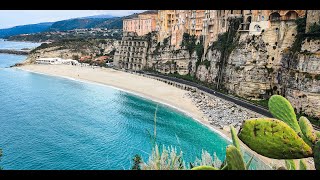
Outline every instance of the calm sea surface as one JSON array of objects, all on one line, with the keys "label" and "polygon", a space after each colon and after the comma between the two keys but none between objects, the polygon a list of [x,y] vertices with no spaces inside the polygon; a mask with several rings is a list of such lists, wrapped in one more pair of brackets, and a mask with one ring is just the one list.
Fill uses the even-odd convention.
[{"label": "calm sea surface", "polygon": [[[202,149],[206,150],[211,153],[215,152],[222,161],[225,157],[225,148],[230,143],[219,135],[198,123],[191,118],[171,108],[137,96],[105,86],[80,82],[62,78],[37,74],[5,67],[22,61],[27,57],[14,55],[0,54],[0,147],[4,151],[0,164],[4,169],[27,169],[31,170],[46,169],[75,169],[79,170],[86,169],[130,169],[133,156],[138,153],[146,161],[152,148],[147,131],[153,132],[155,108],[158,104],[157,121],[157,144],[171,146],[183,151],[183,158],[188,162],[193,162],[195,158],[200,156]],[[0,41],[0,49],[17,48],[31,48],[39,45],[31,43],[13,43]],[[254,162],[253,168],[260,163]]]}]

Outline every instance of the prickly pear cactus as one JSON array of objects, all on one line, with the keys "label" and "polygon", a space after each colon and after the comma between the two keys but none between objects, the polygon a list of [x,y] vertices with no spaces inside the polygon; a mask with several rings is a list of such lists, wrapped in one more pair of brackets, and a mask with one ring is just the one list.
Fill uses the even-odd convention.
[{"label": "prickly pear cactus", "polygon": [[305,160],[303,159],[302,158],[299,162],[299,170],[307,170],[307,166]]},{"label": "prickly pear cactus", "polygon": [[296,166],[294,161],[291,159],[289,160],[285,160],[285,165],[287,170],[296,170]]},{"label": "prickly pear cactus", "polygon": [[230,128],[232,139],[233,145],[241,152],[239,139],[236,132],[235,128],[231,125]]},{"label": "prickly pear cactus", "polygon": [[268,118],[256,118],[247,120],[243,123],[242,127],[239,132],[238,136],[242,142],[243,142],[253,150],[262,155],[270,158],[279,159],[297,159],[309,157],[313,155],[311,147],[306,144],[298,135],[292,128],[282,121],[276,119]]},{"label": "prickly pear cactus", "polygon": [[317,138],[317,137],[311,123],[309,121],[306,117],[302,116],[299,119],[299,125],[302,132],[305,137],[313,144],[316,142]]},{"label": "prickly pear cactus", "polygon": [[228,170],[246,170],[245,162],[244,161],[241,152],[236,147],[232,145],[228,145],[227,149],[226,150],[226,160],[227,162]]},{"label": "prickly pear cactus", "polygon": [[314,149],[314,161],[316,170],[320,170],[320,141],[317,141],[315,145],[313,151]]},{"label": "prickly pear cactus", "polygon": [[198,166],[191,169],[192,170],[220,170],[212,166]]},{"label": "prickly pear cactus", "polygon": [[319,140],[320,140],[320,132],[318,131],[315,132],[315,133]]},{"label": "prickly pear cactus", "polygon": [[273,116],[277,119],[281,120],[290,126],[295,132],[300,133],[301,131],[297,120],[296,115],[292,106],[289,101],[285,98],[279,95],[273,95],[269,100],[268,104],[269,110]]}]

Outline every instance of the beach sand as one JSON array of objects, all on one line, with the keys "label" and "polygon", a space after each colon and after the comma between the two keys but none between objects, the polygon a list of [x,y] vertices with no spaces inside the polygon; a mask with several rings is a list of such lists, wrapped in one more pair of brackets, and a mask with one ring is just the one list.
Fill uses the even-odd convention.
[{"label": "beach sand", "polygon": [[[192,100],[185,95],[188,91],[172,86],[160,81],[137,75],[108,68],[96,68],[67,65],[42,65],[32,64],[21,66],[16,68],[29,71],[50,75],[64,77],[84,81],[92,82],[115,87],[155,101],[168,105],[177,109],[208,127],[214,130],[224,137],[230,140],[231,137],[229,132],[223,130],[212,126],[201,111],[192,101]],[[268,164],[276,165],[278,167],[283,165],[283,161],[276,160],[264,157],[250,150],[249,151]]]}]

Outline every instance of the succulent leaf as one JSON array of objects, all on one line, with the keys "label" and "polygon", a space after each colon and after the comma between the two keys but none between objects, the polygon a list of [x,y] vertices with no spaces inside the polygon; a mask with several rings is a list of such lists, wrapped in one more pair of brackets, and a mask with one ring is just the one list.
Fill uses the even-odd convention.
[{"label": "succulent leaf", "polygon": [[317,137],[311,123],[310,122],[306,117],[302,116],[299,119],[299,125],[301,130],[303,134],[310,142],[314,144],[316,142],[317,138]]},{"label": "succulent leaf", "polygon": [[239,132],[238,136],[241,141],[245,143],[248,147],[260,154],[267,157],[277,159],[297,159],[309,157],[313,155],[311,147],[304,142],[292,128],[282,121],[276,119],[268,118],[256,118],[247,120],[243,123],[242,127]]},{"label": "succulent leaf", "polygon": [[242,154],[241,153],[234,145],[228,145],[228,146],[226,150],[226,159],[228,167],[228,170],[244,170],[246,169]]},{"label": "succulent leaf", "polygon": [[230,128],[231,133],[232,137],[232,141],[234,146],[241,152],[240,146],[240,142],[238,141],[240,141],[237,135],[235,128],[231,125]]},{"label": "succulent leaf", "polygon": [[220,170],[212,166],[198,166],[191,169],[192,170]]},{"label": "succulent leaf", "polygon": [[306,160],[302,159],[299,161],[299,169],[302,170],[307,170],[307,166],[305,161]]},{"label": "succulent leaf", "polygon": [[290,126],[294,131],[298,133],[301,132],[296,116],[295,112],[292,106],[289,101],[285,98],[279,95],[273,95],[269,100],[268,104],[269,110],[273,116],[277,119],[281,120]]},{"label": "succulent leaf", "polygon": [[249,161],[248,161],[246,165],[246,169],[248,170],[254,157],[255,156],[252,156]]},{"label": "succulent leaf", "polygon": [[318,139],[320,140],[320,132],[318,131],[315,132],[315,133]]},{"label": "succulent leaf", "polygon": [[291,159],[289,160],[285,160],[286,169],[289,170],[296,170],[296,166],[293,160]]},{"label": "succulent leaf", "polygon": [[314,161],[316,170],[320,170],[320,141],[317,141],[315,145],[313,151],[314,149]]}]

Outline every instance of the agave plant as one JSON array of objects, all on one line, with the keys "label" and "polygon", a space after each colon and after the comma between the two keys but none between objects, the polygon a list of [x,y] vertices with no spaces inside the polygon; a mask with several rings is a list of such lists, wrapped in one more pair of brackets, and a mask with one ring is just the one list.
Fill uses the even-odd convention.
[{"label": "agave plant", "polygon": [[[287,168],[292,169],[296,169],[292,159],[299,159],[313,157],[315,163],[315,167],[318,171],[320,168],[320,132],[314,130],[309,120],[305,117],[300,117],[298,121],[293,108],[289,101],[285,98],[279,95],[273,95],[270,99],[268,104],[270,112],[275,118],[257,118],[246,120],[242,125],[239,131],[238,136],[249,148],[262,155],[270,158],[287,160],[286,161]],[[304,161],[300,161],[300,169],[306,169],[306,165]]]}]

